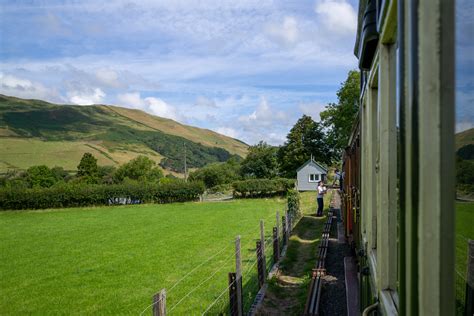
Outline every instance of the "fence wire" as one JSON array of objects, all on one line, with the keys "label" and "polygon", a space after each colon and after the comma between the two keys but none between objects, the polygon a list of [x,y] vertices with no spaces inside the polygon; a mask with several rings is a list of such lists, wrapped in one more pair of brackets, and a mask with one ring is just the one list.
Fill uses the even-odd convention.
[{"label": "fence wire", "polygon": [[[233,283],[229,284],[227,273],[235,270],[235,252],[233,251],[223,259],[221,255],[235,244],[235,240],[232,240],[219,250],[210,254],[206,259],[185,274],[170,287],[166,288],[167,300],[167,311],[170,315],[191,312],[192,314],[213,315],[227,315],[233,307],[229,295],[229,290]],[[241,235],[242,281],[243,308],[245,313],[249,310],[259,289],[256,249],[256,241],[260,239],[260,233],[259,226],[254,227]],[[267,230],[264,243],[266,263],[265,261],[266,272],[268,273],[275,262],[273,262],[273,240],[272,232],[268,230],[275,225],[275,217],[273,213],[264,220]],[[177,299],[168,294],[179,286],[191,288]],[[201,281],[193,286],[186,281],[192,275],[199,274],[200,273],[204,275]],[[281,246],[283,242],[282,228],[283,224],[280,217],[279,237]],[[140,314],[141,315],[153,309],[154,305],[159,303],[159,301],[147,306]],[[203,302],[211,302],[208,306]],[[216,282],[210,280],[214,278],[217,279]],[[283,210],[280,215],[286,214]],[[224,275],[226,282],[224,287]],[[291,224],[296,224],[293,220]],[[215,268],[210,268],[213,264]],[[230,271],[225,271],[226,267]],[[182,306],[186,306],[184,311]]]},{"label": "fence wire", "polygon": [[456,315],[465,315],[466,293],[467,273],[468,239],[461,234],[456,234],[456,253],[455,276],[455,287],[456,309]]}]

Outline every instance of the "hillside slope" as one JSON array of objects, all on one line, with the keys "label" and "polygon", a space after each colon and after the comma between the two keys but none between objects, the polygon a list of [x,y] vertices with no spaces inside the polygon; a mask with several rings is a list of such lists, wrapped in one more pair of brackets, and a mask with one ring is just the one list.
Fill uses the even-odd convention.
[{"label": "hillside slope", "polygon": [[474,128],[472,128],[456,134],[456,149],[458,149],[466,145],[470,144],[474,144]]},{"label": "hillside slope", "polygon": [[84,152],[92,152],[101,165],[119,165],[141,154],[145,154],[169,170],[182,172],[184,145],[186,146],[189,167],[200,167],[211,162],[228,160],[232,155],[245,156],[248,145],[242,142],[211,131],[181,124],[171,120],[153,116],[141,111],[106,105],[80,106],[68,105],[58,105],[38,100],[28,100],[0,95],[0,172],[13,168],[25,169],[32,165],[45,164],[49,166],[61,166],[69,170],[74,170]]}]

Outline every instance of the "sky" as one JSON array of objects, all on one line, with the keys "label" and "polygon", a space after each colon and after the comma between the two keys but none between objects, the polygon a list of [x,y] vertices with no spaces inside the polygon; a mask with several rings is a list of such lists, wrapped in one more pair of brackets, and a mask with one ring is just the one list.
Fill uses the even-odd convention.
[{"label": "sky", "polygon": [[[210,129],[252,144],[262,140],[274,145],[282,144],[289,130],[303,114],[310,115],[316,121],[327,103],[337,101],[336,92],[346,77],[349,70],[357,68],[357,60],[353,54],[357,22],[357,1],[339,0],[187,0],[98,1],[94,0],[72,1],[18,1],[0,0],[0,93],[19,97],[43,99],[51,102],[83,105],[96,104],[111,104],[138,109],[187,124]],[[458,0],[457,44],[460,49],[457,56],[458,79],[457,84],[457,130],[474,127],[474,86],[472,0]]]}]

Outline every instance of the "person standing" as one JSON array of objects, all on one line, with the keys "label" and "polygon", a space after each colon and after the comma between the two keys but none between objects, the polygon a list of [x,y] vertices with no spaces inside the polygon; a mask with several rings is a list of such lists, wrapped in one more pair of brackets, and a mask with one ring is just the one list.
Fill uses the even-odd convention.
[{"label": "person standing", "polygon": [[317,217],[321,217],[323,215],[324,203],[324,196],[327,192],[327,188],[324,186],[324,182],[322,181],[320,181],[318,185],[318,192],[317,199],[318,207],[316,215]]},{"label": "person standing", "polygon": [[334,179],[332,185],[334,188],[336,185],[336,181],[340,181],[339,182],[340,185],[341,178],[340,178],[341,176],[339,170],[340,169],[335,169],[335,174]]}]

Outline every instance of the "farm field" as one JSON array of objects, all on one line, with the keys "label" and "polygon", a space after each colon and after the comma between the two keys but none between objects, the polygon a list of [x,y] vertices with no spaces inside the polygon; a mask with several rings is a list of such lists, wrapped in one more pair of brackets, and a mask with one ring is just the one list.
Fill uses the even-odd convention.
[{"label": "farm field", "polygon": [[[259,219],[265,219],[266,238],[270,237],[270,231],[275,222],[275,212],[284,210],[286,199],[235,200],[227,202],[190,203],[65,209],[23,212],[1,212],[0,217],[0,234],[2,241],[0,248],[0,275],[1,283],[0,314],[140,314],[151,302],[152,295],[163,288],[167,289],[167,307],[169,314],[179,315],[206,309],[227,286],[227,273],[235,270],[234,251],[234,237],[241,234],[242,248],[244,289],[255,274],[255,241],[259,234]],[[314,199],[310,193],[303,195],[303,206],[306,211],[314,209]],[[176,284],[184,276],[195,268],[194,272]],[[250,298],[246,297],[246,304],[250,304]],[[149,308],[144,314],[152,314]],[[209,259],[207,263],[199,265]]]}]

